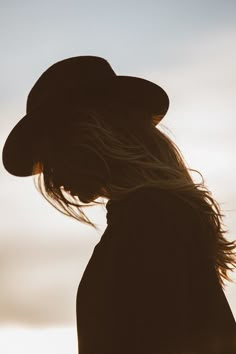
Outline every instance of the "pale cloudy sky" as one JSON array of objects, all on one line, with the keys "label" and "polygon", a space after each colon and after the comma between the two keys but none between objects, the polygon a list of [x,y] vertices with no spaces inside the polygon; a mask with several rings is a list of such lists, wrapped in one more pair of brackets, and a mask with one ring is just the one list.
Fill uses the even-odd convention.
[{"label": "pale cloudy sky", "polygon": [[[158,83],[166,89],[170,98],[170,109],[162,124],[170,130],[169,134],[180,148],[189,166],[198,170],[203,174],[207,185],[221,205],[226,214],[225,223],[229,230],[229,239],[236,239],[236,165],[235,161],[236,143],[235,139],[236,125],[235,119],[236,91],[236,4],[234,0],[164,1],[133,1],[129,0],[117,1],[25,1],[6,1],[0,1],[0,37],[1,41],[0,92],[0,150],[10,130],[24,114],[28,92],[42,72],[55,62],[68,57],[79,55],[97,55],[107,59],[117,74],[142,77]],[[0,164],[0,196],[1,200],[0,239],[0,325],[2,329],[0,336],[10,340],[1,341],[0,350],[3,354],[14,354],[14,343],[18,343],[17,352],[21,354],[21,344],[16,341],[23,328],[28,328],[28,338],[34,338],[38,328],[49,328],[42,340],[45,345],[44,354],[48,338],[54,338],[56,332],[66,343],[75,338],[75,296],[80,279],[94,247],[106,226],[106,211],[101,208],[95,208],[87,213],[102,226],[99,236],[91,229],[62,215],[47,204],[35,189],[31,178],[19,178],[9,175]],[[226,295],[236,319],[236,284],[229,284]],[[72,332],[59,332],[58,326],[70,328]],[[56,353],[67,353],[62,344]]]}]

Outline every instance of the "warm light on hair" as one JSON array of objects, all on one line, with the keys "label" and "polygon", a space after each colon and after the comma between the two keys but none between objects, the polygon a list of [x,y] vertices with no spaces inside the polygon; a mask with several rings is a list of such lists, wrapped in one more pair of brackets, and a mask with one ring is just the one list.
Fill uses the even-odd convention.
[{"label": "warm light on hair", "polygon": [[[201,173],[188,167],[176,144],[163,132],[151,122],[147,113],[114,106],[113,111],[105,107],[101,109],[88,109],[76,113],[69,126],[62,136],[57,136],[57,140],[51,139],[49,151],[42,158],[43,172],[36,176],[36,185],[40,191],[52,205],[65,214],[73,217],[86,224],[96,227],[83,212],[82,208],[105,203],[94,200],[99,196],[109,199],[120,200],[130,193],[142,187],[149,186],[173,192],[186,201],[201,215],[209,230],[209,241],[211,236],[212,247],[215,251],[214,262],[220,284],[224,287],[224,280],[232,281],[226,272],[236,267],[236,257],[233,251],[236,247],[235,241],[230,242],[223,236],[226,232],[222,227],[222,214],[218,203],[206,187]],[[201,183],[195,183],[189,172],[197,172],[201,177]],[[111,122],[111,116],[116,119]],[[132,124],[135,117],[136,123]],[[80,151],[83,145],[83,153]],[[125,120],[126,124],[121,123]]]}]

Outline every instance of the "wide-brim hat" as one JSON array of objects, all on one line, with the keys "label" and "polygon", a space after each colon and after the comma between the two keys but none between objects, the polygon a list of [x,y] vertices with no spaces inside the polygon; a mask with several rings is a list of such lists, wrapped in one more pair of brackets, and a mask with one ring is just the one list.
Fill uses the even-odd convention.
[{"label": "wide-brim hat", "polygon": [[[51,66],[41,75],[32,88],[27,98],[26,111],[26,115],[17,123],[8,136],[3,149],[3,164],[7,171],[13,175],[23,177],[33,175],[33,166],[37,162],[36,153],[41,138],[50,123],[56,123],[60,116],[57,112],[64,109],[68,110],[72,107],[77,106],[84,100],[114,101],[123,102],[144,110],[150,113],[149,117],[155,125],[159,123],[166,113],[169,106],[169,99],[167,93],[157,84],[142,78],[131,76],[116,75],[108,61],[103,58],[95,56],[78,56],[65,59],[57,62]],[[68,124],[71,115],[67,114],[63,124]]]}]

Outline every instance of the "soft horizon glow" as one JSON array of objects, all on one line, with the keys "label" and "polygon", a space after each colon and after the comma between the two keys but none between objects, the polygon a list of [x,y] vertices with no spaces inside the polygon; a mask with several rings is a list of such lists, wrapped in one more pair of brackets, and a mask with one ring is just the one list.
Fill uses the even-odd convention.
[{"label": "soft horizon glow", "polygon": [[0,327],[0,350],[1,354],[47,354],[78,354],[78,347],[76,333],[75,328],[71,327],[40,328],[17,327],[13,326],[7,327]]},{"label": "soft horizon glow", "polygon": [[[224,222],[229,231],[227,239],[236,240],[236,171],[235,156],[236,146],[235,133],[236,129],[235,108],[236,74],[235,68],[236,54],[236,24],[235,20],[236,2],[231,0],[224,2],[205,0],[194,1],[150,0],[139,2],[133,0],[117,1],[102,0],[96,3],[89,0],[83,3],[73,0],[59,2],[55,0],[35,2],[11,0],[2,4],[0,15],[2,30],[1,40],[2,48],[0,111],[0,150],[12,127],[25,115],[27,95],[38,77],[52,64],[64,58],[80,55],[96,55],[106,58],[112,65],[117,74],[141,77],[159,84],[167,91],[170,98],[170,108],[162,122],[170,131],[169,137],[176,142],[189,166],[200,171],[203,175],[207,186],[222,207],[225,214]],[[44,200],[35,189],[31,178],[19,178],[9,175],[0,163],[1,232],[0,239],[1,265],[0,272],[0,354],[77,354],[77,342],[75,320],[75,303],[76,291],[82,275],[94,248],[106,226],[106,214],[102,207],[94,207],[85,211],[92,220],[100,226],[100,234],[72,219],[62,215]],[[229,283],[224,291],[236,320],[236,284]],[[236,280],[236,271],[231,276]]]}]

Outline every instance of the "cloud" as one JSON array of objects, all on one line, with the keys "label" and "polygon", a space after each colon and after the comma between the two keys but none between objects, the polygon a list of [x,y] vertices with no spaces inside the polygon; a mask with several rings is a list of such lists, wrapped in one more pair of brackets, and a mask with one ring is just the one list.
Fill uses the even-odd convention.
[{"label": "cloud", "polygon": [[1,323],[14,323],[37,326],[43,325],[70,324],[74,323],[75,319],[75,309],[76,293],[82,274],[91,255],[94,245],[91,241],[85,244],[78,240],[70,238],[70,240],[60,240],[56,243],[45,239],[37,242],[26,240],[23,238],[20,243],[16,241],[14,245],[5,243],[5,247],[1,246],[1,284],[0,303]]}]

